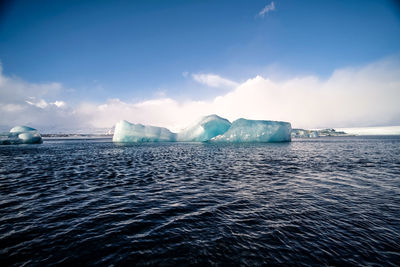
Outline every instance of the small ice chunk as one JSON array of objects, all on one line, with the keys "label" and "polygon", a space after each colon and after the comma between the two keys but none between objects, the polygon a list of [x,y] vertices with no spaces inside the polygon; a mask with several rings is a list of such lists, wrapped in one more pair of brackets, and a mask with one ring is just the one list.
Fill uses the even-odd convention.
[{"label": "small ice chunk", "polygon": [[241,118],[233,122],[230,127],[228,131],[221,135],[215,137],[210,141],[221,142],[291,142],[291,124],[287,122],[274,121],[260,120],[249,120]]},{"label": "small ice chunk", "polygon": [[13,127],[10,131],[10,133],[15,133],[32,132],[37,132],[37,130],[33,128],[26,126],[17,126]]},{"label": "small ice chunk", "polygon": [[207,141],[216,136],[223,134],[230,128],[231,124],[228,120],[220,117],[214,114],[212,115],[204,116],[199,120],[192,125],[186,128],[177,134],[177,141],[194,142],[200,142]]},{"label": "small ice chunk", "polygon": [[42,138],[40,134],[36,129],[26,126],[16,126],[11,129],[9,133],[6,133],[0,134],[0,144],[5,144],[3,145],[10,144],[38,144],[42,143]]},{"label": "small ice chunk", "polygon": [[19,139],[25,144],[34,144],[41,143],[42,141],[41,135],[37,132],[32,131],[30,132],[26,132],[18,134],[18,139]]},{"label": "small ice chunk", "polygon": [[153,126],[149,126],[140,124],[132,124],[125,120],[122,120],[116,124],[113,137],[113,142],[167,142],[176,141],[176,134],[171,132],[166,128]]}]

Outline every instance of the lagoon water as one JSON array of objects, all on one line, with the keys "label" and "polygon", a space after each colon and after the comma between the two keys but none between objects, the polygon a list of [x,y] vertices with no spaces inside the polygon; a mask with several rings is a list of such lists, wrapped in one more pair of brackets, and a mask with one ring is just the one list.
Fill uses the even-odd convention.
[{"label": "lagoon water", "polygon": [[156,143],[125,145],[113,144],[110,139],[82,140],[45,139],[42,145],[0,146],[0,266],[13,265],[89,264],[102,265],[194,265],[198,264],[245,265],[371,265],[399,266],[400,260],[400,137],[373,137],[347,137],[295,140],[290,143],[260,144]]}]

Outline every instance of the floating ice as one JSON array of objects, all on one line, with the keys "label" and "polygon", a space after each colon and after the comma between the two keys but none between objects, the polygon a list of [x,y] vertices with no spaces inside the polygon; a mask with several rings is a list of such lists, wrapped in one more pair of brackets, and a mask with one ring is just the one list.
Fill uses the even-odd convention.
[{"label": "floating ice", "polygon": [[223,134],[211,139],[211,141],[222,142],[287,142],[291,141],[291,124],[287,122],[272,121],[260,120],[249,120],[241,118],[233,122],[230,127],[228,131]]},{"label": "floating ice", "polygon": [[37,133],[37,130],[33,128],[26,126],[17,126],[13,127],[10,131],[10,133],[17,133],[30,132],[34,132],[36,131]]},{"label": "floating ice", "polygon": [[113,137],[113,142],[167,142],[176,141],[176,134],[171,132],[167,128],[151,126],[148,126],[140,124],[133,124],[123,120],[116,124]]},{"label": "floating ice", "polygon": [[315,130],[296,129],[292,129],[292,133],[291,134],[292,138],[315,138],[319,137],[336,136],[345,136],[349,134],[347,133],[342,131],[338,131],[334,129],[331,129],[327,128],[329,129]]},{"label": "floating ice", "polygon": [[184,130],[177,134],[177,141],[196,142],[200,142],[207,141],[216,136],[223,134],[230,128],[231,124],[228,120],[220,117],[216,115],[210,115],[203,117],[198,121],[192,125],[184,129]]},{"label": "floating ice", "polygon": [[26,126],[16,126],[11,129],[9,133],[4,133],[0,134],[0,144],[6,145],[9,144],[37,144],[42,143],[42,138],[40,134],[36,129]]},{"label": "floating ice", "polygon": [[291,136],[293,138],[315,138],[319,137],[319,135],[318,131],[311,130],[299,129],[292,129]]},{"label": "floating ice", "polygon": [[229,121],[216,115],[210,115],[202,118],[198,121],[177,134],[172,132],[165,128],[152,126],[147,126],[140,124],[133,124],[126,121],[121,121],[116,124],[113,139],[114,142],[170,142],[176,141],[187,142],[202,142],[206,141],[229,142],[286,142],[291,141],[291,124],[287,122],[253,120],[239,119],[231,124]]}]

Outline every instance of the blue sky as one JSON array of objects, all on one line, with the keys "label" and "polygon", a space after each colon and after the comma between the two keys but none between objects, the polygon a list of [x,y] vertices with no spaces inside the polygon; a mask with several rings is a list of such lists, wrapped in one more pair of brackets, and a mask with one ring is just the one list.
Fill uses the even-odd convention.
[{"label": "blue sky", "polygon": [[[218,96],[222,92],[209,84],[196,81],[192,76],[198,74],[215,74],[228,80],[240,84],[258,75],[278,80],[290,77],[312,75],[327,80],[338,68],[359,67],[390,57],[397,57],[400,52],[400,8],[394,1],[315,1],[311,0],[301,1],[286,0],[264,1],[107,1],[40,1],[15,1],[3,7],[0,22],[0,59],[3,69],[3,75],[37,84],[57,82],[64,88],[59,95],[73,107],[84,101],[99,103],[116,98],[126,101],[139,101],[165,96],[175,99],[205,100]],[[273,3],[273,7],[261,17],[260,12]]]},{"label": "blue sky", "polygon": [[[33,1],[18,1],[8,6],[1,24],[0,41],[0,57],[5,74],[18,76],[31,82],[56,81],[83,92],[79,97],[121,97],[148,97],[156,90],[166,90],[173,95],[178,94],[197,95],[191,91],[192,84],[188,83],[182,73],[212,72],[238,80],[245,79],[262,71],[273,63],[288,72],[327,75],[338,67],[363,64],[400,51],[400,29],[399,16],[392,2],[380,1],[274,1],[275,9],[262,17],[256,16],[270,1]],[[97,96],[87,89],[101,84],[104,91]]]}]

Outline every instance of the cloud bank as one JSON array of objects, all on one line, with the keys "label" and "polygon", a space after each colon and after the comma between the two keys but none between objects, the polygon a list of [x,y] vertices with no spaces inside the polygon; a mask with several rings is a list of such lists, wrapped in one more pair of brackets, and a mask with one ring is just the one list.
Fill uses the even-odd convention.
[{"label": "cloud bank", "polygon": [[[29,125],[45,132],[66,132],[66,129],[80,129],[80,132],[91,132],[100,128],[111,128],[118,120],[125,119],[132,122],[167,127],[177,132],[201,116],[214,113],[232,120],[239,118],[281,120],[291,122],[293,127],[311,128],[330,127],[350,127],[400,125],[400,59],[394,58],[376,62],[360,67],[345,68],[337,70],[326,80],[315,76],[301,76],[283,80],[272,80],[266,77],[258,76],[249,79],[243,83],[234,85],[228,82],[233,88],[209,101],[201,101],[191,100],[181,101],[165,96],[138,102],[129,102],[118,99],[110,99],[101,104],[87,102],[77,103],[73,106],[58,98],[59,92],[66,89],[58,83],[32,84],[0,73],[0,125],[2,129],[21,124]],[[207,76],[197,76],[202,82],[209,85],[227,85],[225,81],[233,82],[216,75],[215,81]]]},{"label": "cloud bank", "polygon": [[51,130],[62,129],[70,127],[75,129],[87,124],[87,119],[81,116],[65,102],[56,98],[66,89],[59,83],[29,83],[15,77],[9,77],[3,74],[1,64],[0,66],[0,131],[5,131],[16,125],[31,125],[36,128],[40,129]]}]

